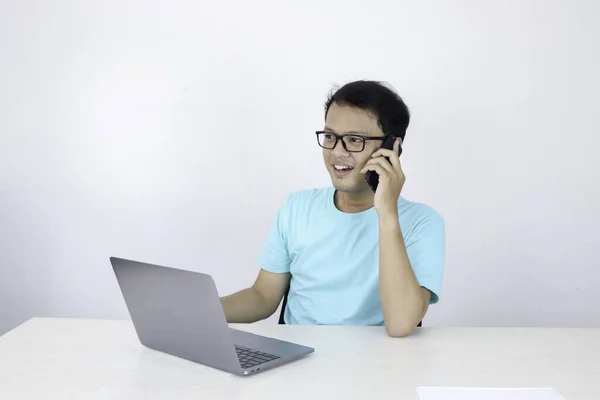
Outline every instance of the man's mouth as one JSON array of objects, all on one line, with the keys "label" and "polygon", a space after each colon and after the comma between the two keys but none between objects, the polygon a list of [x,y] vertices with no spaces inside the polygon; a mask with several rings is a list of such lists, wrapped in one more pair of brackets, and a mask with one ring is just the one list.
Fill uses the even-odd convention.
[{"label": "man's mouth", "polygon": [[349,166],[343,165],[333,165],[334,169],[338,171],[349,171],[353,169],[354,168]]},{"label": "man's mouth", "polygon": [[345,165],[334,164],[333,167],[333,171],[335,176],[339,178],[341,178],[349,174],[353,171],[353,167]]}]

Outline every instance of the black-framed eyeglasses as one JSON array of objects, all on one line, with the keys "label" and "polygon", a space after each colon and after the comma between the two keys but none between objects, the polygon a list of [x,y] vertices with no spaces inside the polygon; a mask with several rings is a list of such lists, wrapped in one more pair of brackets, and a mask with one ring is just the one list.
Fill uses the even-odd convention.
[{"label": "black-framed eyeglasses", "polygon": [[371,140],[385,140],[389,135],[374,137],[355,134],[337,134],[327,131],[317,131],[316,134],[319,146],[326,149],[334,149],[340,139],[345,150],[349,152],[360,152],[364,150],[366,141]]}]

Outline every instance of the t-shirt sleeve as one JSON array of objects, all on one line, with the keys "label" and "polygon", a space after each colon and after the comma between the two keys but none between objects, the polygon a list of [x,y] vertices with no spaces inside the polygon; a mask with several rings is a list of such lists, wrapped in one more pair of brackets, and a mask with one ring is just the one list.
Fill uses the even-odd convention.
[{"label": "t-shirt sleeve", "polygon": [[440,294],[445,263],[445,221],[439,214],[433,213],[426,218],[417,225],[411,235],[410,241],[407,245],[407,253],[419,285],[431,291],[431,297],[430,304],[438,303]]},{"label": "t-shirt sleeve", "polygon": [[285,273],[290,271],[290,266],[291,260],[289,255],[287,242],[288,236],[288,231],[287,227],[291,210],[290,199],[288,198],[280,208],[271,226],[262,249],[258,257],[259,266],[264,270],[275,273]]}]

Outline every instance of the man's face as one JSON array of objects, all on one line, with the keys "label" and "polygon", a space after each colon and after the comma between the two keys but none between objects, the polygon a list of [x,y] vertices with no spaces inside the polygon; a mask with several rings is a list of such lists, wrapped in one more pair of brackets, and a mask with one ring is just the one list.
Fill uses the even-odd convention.
[{"label": "man's face", "polygon": [[[364,176],[360,172],[371,156],[382,144],[382,140],[366,140],[363,152],[350,152],[345,149],[342,143],[339,139],[334,149],[323,149],[323,158],[335,188],[342,192],[360,192],[369,189]],[[349,106],[339,105],[334,102],[329,109],[327,116],[324,130],[341,135],[349,133],[363,136],[378,137],[384,136],[378,123],[376,116],[367,111]]]}]

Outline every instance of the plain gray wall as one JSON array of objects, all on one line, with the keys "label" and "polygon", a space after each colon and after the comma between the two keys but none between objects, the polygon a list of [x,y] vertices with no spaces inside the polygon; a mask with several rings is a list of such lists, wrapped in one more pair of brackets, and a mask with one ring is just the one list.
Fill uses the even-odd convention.
[{"label": "plain gray wall", "polygon": [[223,295],[250,285],[257,273],[256,257],[279,205],[290,191],[330,184],[313,132],[323,126],[322,103],[332,86],[357,78],[387,79],[405,99],[414,114],[401,159],[408,179],[403,194],[410,199],[427,203],[445,215],[448,228],[447,266],[440,303],[432,307],[424,325],[600,326],[600,234],[600,175],[598,102],[600,58],[599,2],[592,1],[425,2],[403,1],[306,1],[295,5],[277,1],[52,1],[13,0],[0,3],[0,77],[0,334],[33,316],[128,318],[107,258],[114,255],[212,273]]}]

